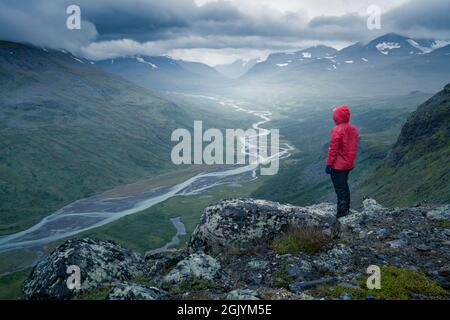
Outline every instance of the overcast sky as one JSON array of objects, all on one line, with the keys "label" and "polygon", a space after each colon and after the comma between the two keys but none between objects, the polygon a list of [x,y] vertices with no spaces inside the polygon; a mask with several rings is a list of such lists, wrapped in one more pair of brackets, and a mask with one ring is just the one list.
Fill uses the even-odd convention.
[{"label": "overcast sky", "polygon": [[[165,54],[178,58],[205,62],[211,65],[231,62],[238,58],[265,57],[269,52],[299,49],[316,44],[326,44],[339,48],[358,41],[366,41],[389,32],[395,32],[412,37],[426,37],[450,40],[450,0],[258,0],[76,0],[0,0],[0,39],[5,40],[32,43],[36,45],[69,50],[75,54],[96,60],[128,55],[158,55]],[[66,26],[66,8],[71,4],[80,5],[82,22],[80,30],[68,30]],[[366,24],[369,5],[377,5],[381,10],[381,30],[369,30]]]}]

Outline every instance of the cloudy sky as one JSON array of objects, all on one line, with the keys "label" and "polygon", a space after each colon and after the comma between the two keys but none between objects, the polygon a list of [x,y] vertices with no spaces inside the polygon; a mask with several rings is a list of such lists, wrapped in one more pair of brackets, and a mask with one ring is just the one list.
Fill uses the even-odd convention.
[{"label": "cloudy sky", "polygon": [[[339,48],[358,41],[367,41],[384,33],[395,32],[413,37],[428,37],[449,40],[450,36],[450,0],[258,0],[59,0],[0,0],[0,39],[5,40],[31,43],[41,46],[68,50],[77,55],[95,60],[130,55],[158,55],[165,54],[178,58],[205,62],[212,65],[231,62],[238,58],[265,57],[269,52],[300,49],[319,43]],[[66,26],[67,15],[66,8],[74,3],[81,8],[81,30],[68,30]],[[374,4],[381,9],[381,30],[371,30],[367,28],[367,7]]]}]

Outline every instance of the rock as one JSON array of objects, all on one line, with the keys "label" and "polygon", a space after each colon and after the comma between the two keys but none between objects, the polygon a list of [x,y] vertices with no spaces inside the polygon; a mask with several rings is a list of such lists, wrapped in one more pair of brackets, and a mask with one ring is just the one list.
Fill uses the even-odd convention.
[{"label": "rock", "polygon": [[332,248],[325,253],[323,253],[313,261],[316,267],[320,270],[333,273],[342,272],[348,270],[353,255],[351,248],[344,244],[335,244]]},{"label": "rock", "polygon": [[352,298],[351,294],[347,293],[343,292],[345,293],[342,293],[339,297],[340,300],[352,300]]},{"label": "rock", "polygon": [[154,287],[149,287],[141,285],[122,283],[120,283],[114,286],[106,298],[108,300],[158,300],[163,299],[167,296],[167,292]]},{"label": "rock", "polygon": [[421,244],[414,247],[419,251],[424,252],[430,251],[431,249],[431,247],[423,244]]},{"label": "rock", "polygon": [[[23,291],[28,298],[37,299],[68,299],[76,295],[81,291],[88,291],[109,284],[120,281],[126,281],[139,274],[140,257],[135,253],[118,245],[111,241],[103,241],[91,239],[83,239],[81,240],[69,240],[59,246],[47,257],[36,265],[31,274],[25,281],[22,287]],[[80,268],[81,282],[81,290],[69,290],[66,281],[70,275],[67,272],[67,268],[72,265],[76,265]]]},{"label": "rock", "polygon": [[307,281],[296,282],[289,285],[289,289],[293,292],[298,292],[315,287],[321,284],[332,284],[339,280],[335,277],[326,277],[328,278],[319,279],[315,280]]},{"label": "rock", "polygon": [[376,202],[376,200],[369,198],[364,200],[363,201],[363,206],[364,210],[363,210],[366,214],[373,213],[374,213],[385,210],[385,208]]},{"label": "rock", "polygon": [[289,275],[297,278],[313,272],[314,269],[311,263],[307,261],[303,260],[298,263],[289,264],[287,267],[287,271]]},{"label": "rock", "polygon": [[351,289],[360,289],[359,285],[357,285],[347,282],[343,282],[338,284],[340,285],[338,286],[345,287]]},{"label": "rock", "polygon": [[334,237],[338,231],[338,225],[334,211],[329,210],[329,206],[324,205],[320,206],[300,207],[262,200],[244,199],[230,199],[221,201],[214,205],[207,207],[202,215],[200,222],[191,236],[188,247],[193,252],[201,250],[207,253],[222,249],[228,250],[232,248],[243,249],[250,249],[262,241],[266,241],[278,235],[289,225],[304,225],[318,228],[324,233]]},{"label": "rock", "polygon": [[426,216],[428,219],[435,220],[450,220],[450,205],[447,204],[437,208],[428,212]]},{"label": "rock", "polygon": [[302,292],[303,293],[299,293],[297,297],[298,300],[314,300],[316,299],[312,296]]},{"label": "rock", "polygon": [[252,260],[247,263],[248,267],[252,269],[262,269],[267,267],[268,263],[267,261],[256,260]]},{"label": "rock", "polygon": [[260,297],[259,297],[257,292],[253,290],[249,289],[237,289],[230,292],[226,295],[225,300],[260,300]]},{"label": "rock", "polygon": [[210,256],[203,253],[194,253],[189,256],[178,263],[163,279],[164,281],[175,284],[179,284],[184,281],[188,280],[192,277],[200,278],[208,280],[213,280],[217,274],[221,267],[219,262],[214,258]]},{"label": "rock", "polygon": [[397,249],[405,246],[408,243],[405,240],[401,239],[397,239],[395,240],[389,241],[388,243],[391,248]]},{"label": "rock", "polygon": [[185,250],[169,250],[169,251],[157,253],[149,253],[144,256],[143,268],[143,272],[145,276],[154,280],[159,281],[162,276],[169,270],[174,267],[177,263],[186,258],[187,254]]}]

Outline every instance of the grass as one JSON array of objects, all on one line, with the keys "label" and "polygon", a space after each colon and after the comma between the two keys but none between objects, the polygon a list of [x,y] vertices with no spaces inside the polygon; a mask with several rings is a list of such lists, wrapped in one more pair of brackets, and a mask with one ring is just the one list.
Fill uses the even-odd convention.
[{"label": "grass", "polygon": [[435,281],[428,278],[422,273],[409,270],[393,266],[385,266],[381,268],[381,289],[367,289],[366,282],[366,278],[362,277],[359,280],[359,288],[348,288],[340,285],[336,285],[328,289],[331,296],[337,298],[344,292],[352,295],[353,299],[366,299],[370,293],[375,299],[404,300],[410,299],[412,295],[419,296],[428,299],[445,299],[450,296],[449,292],[440,287]]},{"label": "grass", "polygon": [[293,276],[290,276],[287,270],[287,266],[288,266],[290,262],[288,261],[282,261],[280,265],[276,271],[272,274],[272,282],[275,287],[285,288],[287,289],[291,283],[295,280]]},{"label": "grass", "polygon": [[188,243],[189,236],[193,231],[199,222],[200,217],[205,207],[224,198],[233,197],[243,197],[247,196],[261,184],[264,177],[256,180],[242,185],[241,187],[221,186],[213,188],[201,195],[189,196],[178,196],[165,201],[148,209],[132,215],[127,216],[109,224],[96,229],[90,230],[76,236],[76,238],[87,237],[92,237],[113,240],[124,246],[142,253],[162,246],[172,238],[176,231],[169,218],[180,217],[186,228],[187,235],[180,237],[180,247],[184,246]]},{"label": "grass", "polygon": [[25,299],[24,295],[21,290],[22,282],[27,278],[30,273],[31,269],[27,269],[19,271],[0,277],[0,300],[10,300]]},{"label": "grass", "polygon": [[105,300],[109,292],[111,291],[112,287],[110,286],[106,286],[91,291],[82,293],[77,299],[80,300]]},{"label": "grass", "polygon": [[303,252],[310,254],[315,254],[321,251],[326,247],[330,240],[328,237],[319,230],[315,228],[306,226],[291,226],[284,234],[274,240],[272,244],[272,247],[275,252],[279,254],[289,254],[287,253],[295,254]]},{"label": "grass", "polygon": [[218,284],[217,284],[210,280],[199,278],[200,277],[191,276],[190,278],[180,283],[178,287],[175,287],[169,290],[171,294],[178,294],[188,292],[199,291],[209,289],[215,289],[219,287]]}]

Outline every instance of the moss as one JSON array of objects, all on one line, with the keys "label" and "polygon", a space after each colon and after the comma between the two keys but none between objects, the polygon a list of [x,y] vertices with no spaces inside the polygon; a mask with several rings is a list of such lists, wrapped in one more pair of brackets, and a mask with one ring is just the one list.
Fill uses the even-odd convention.
[{"label": "moss", "polygon": [[111,291],[112,287],[113,286],[106,286],[94,290],[82,293],[77,299],[80,300],[105,300],[109,292]]},{"label": "moss", "polygon": [[219,288],[217,284],[209,280],[193,276],[190,277],[190,278],[182,282],[177,286],[179,287],[172,288],[169,290],[171,294],[176,294],[195,291],[199,291],[209,289],[214,289]]},{"label": "moss", "polygon": [[366,299],[369,294],[373,296],[376,299],[403,300],[409,299],[412,295],[416,296],[420,296],[425,298],[444,299],[449,297],[449,293],[441,287],[434,281],[426,277],[423,273],[411,271],[393,266],[385,266],[381,268],[381,289],[367,289],[365,277],[360,277],[359,282],[360,288],[350,288],[339,285],[336,285],[329,288],[329,292],[331,296],[337,298],[344,292],[351,294],[354,299]]},{"label": "moss", "polygon": [[295,280],[293,276],[289,275],[287,268],[290,263],[292,263],[293,262],[288,260],[286,261],[282,261],[279,267],[272,275],[272,282],[275,287],[286,288],[288,288],[291,283]]},{"label": "moss", "polygon": [[30,275],[31,269],[27,269],[19,271],[0,277],[0,300],[14,300],[23,299],[24,295],[22,292],[21,287],[26,278]]},{"label": "moss", "polygon": [[450,230],[450,221],[448,220],[436,220],[438,221],[434,221],[433,220],[432,225],[438,228],[442,228],[445,229],[449,228]]},{"label": "moss", "polygon": [[138,285],[141,285],[149,287],[155,287],[159,288],[160,283],[157,282],[153,280],[140,276],[141,277],[136,277],[131,280],[130,282]]},{"label": "moss", "polygon": [[291,227],[281,236],[275,239],[272,245],[274,251],[279,254],[285,254],[289,253],[294,254],[298,253],[303,252],[310,254],[314,254],[322,251],[324,247],[328,244],[330,239],[324,234],[320,230],[310,227],[302,226],[304,227]]}]

